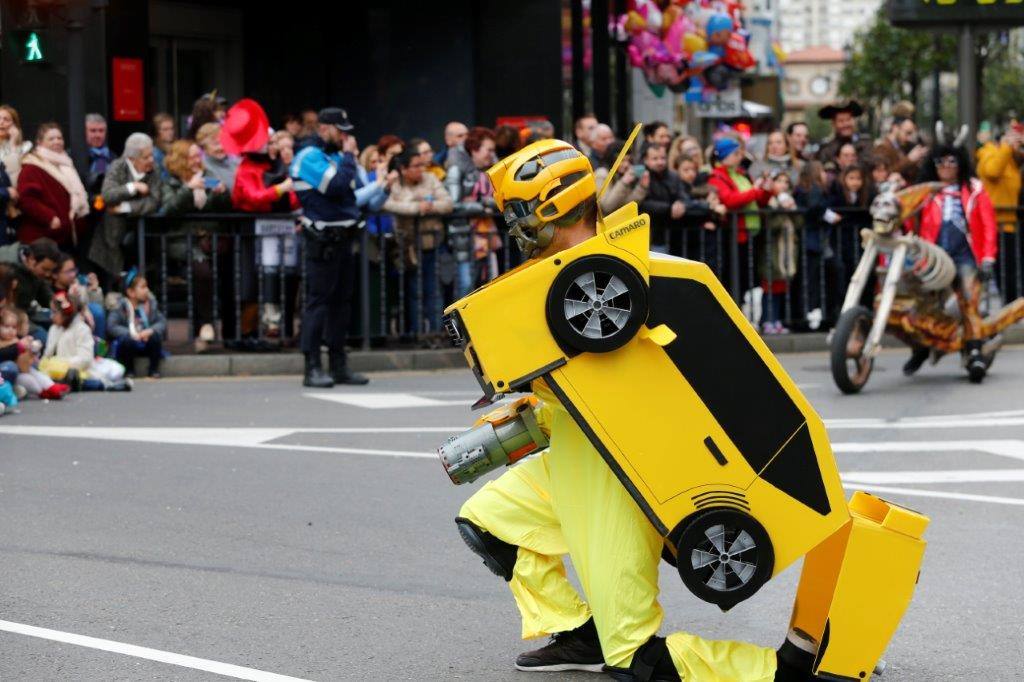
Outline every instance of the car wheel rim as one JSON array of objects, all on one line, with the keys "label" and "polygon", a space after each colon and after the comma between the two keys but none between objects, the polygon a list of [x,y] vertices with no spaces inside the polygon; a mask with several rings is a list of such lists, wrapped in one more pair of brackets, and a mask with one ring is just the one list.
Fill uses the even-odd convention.
[{"label": "car wheel rim", "polygon": [[628,288],[618,276],[608,273],[597,271],[584,273],[575,278],[566,293],[564,301],[564,312],[566,320],[575,331],[585,338],[594,339],[605,339],[621,332],[627,325],[631,315],[632,307]]},{"label": "car wheel rim", "polygon": [[748,584],[757,572],[758,549],[754,538],[745,530],[721,524],[717,524],[704,530],[705,537],[691,552],[691,566],[701,581],[710,589],[722,592],[738,589]]}]

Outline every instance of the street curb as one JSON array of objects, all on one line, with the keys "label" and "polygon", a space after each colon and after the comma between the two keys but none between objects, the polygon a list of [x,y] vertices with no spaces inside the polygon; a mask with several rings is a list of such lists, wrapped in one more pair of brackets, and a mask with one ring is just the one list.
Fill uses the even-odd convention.
[{"label": "street curb", "polygon": [[[264,375],[300,375],[303,371],[303,355],[297,352],[275,353],[221,354],[200,355],[192,354],[173,355],[162,362],[161,371],[164,376],[171,377],[259,376]],[[349,366],[356,372],[375,372],[464,368],[466,364],[462,352],[454,348],[434,350],[354,351],[349,353]],[[139,376],[145,371],[145,361],[140,360],[137,367]]]},{"label": "street curb", "polygon": [[[280,375],[300,375],[303,371],[303,356],[296,352],[276,353],[222,354],[200,355],[190,354],[174,355],[166,359],[162,366],[162,373],[169,377],[202,377]],[[460,350],[444,349],[357,351],[349,352],[349,365],[355,372],[376,372],[465,368],[466,362]],[[819,352],[828,350],[826,333],[809,333],[763,337],[769,349],[776,354]],[[1006,344],[1024,344],[1024,327],[1016,326],[1003,332]],[[883,340],[883,348],[897,348],[904,346],[902,342],[886,335]],[[144,371],[144,362],[140,362],[138,369]]]}]

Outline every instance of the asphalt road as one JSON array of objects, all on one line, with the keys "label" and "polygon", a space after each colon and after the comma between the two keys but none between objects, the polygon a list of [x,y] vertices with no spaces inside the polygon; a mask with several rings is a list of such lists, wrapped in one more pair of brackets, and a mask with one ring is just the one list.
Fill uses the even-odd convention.
[{"label": "asphalt road", "polygon": [[[279,680],[266,672],[312,680],[532,680],[510,667],[521,649],[517,614],[507,589],[465,548],[451,523],[459,504],[476,486],[453,487],[429,453],[446,435],[472,420],[468,405],[479,394],[468,372],[381,374],[366,389],[302,390],[294,378],[139,381],[135,393],[74,395],[62,403],[28,402],[20,414],[0,419],[0,680],[226,680],[208,671],[216,662],[250,669],[219,669],[254,679]],[[1024,349],[1005,349],[984,386],[972,386],[950,359],[908,381],[898,372],[905,353],[886,352],[864,395],[844,398],[832,387],[824,354],[789,355],[782,359],[828,423],[841,468],[853,481],[930,515],[929,546],[915,599],[886,655],[890,667],[882,681],[1019,680],[1024,674],[1024,533],[1024,464]],[[775,647],[784,636],[799,568],[794,566],[727,614],[690,596],[667,564],[662,575],[665,632],[681,629],[716,638],[742,639]],[[138,658],[128,644],[171,653]],[[571,674],[543,680],[602,679],[598,676]]]}]

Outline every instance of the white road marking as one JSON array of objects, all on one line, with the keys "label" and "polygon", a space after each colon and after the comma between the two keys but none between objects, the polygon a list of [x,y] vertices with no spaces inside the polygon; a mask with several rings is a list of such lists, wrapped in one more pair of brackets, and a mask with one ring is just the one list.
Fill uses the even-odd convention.
[{"label": "white road marking", "polygon": [[832,443],[833,453],[871,453],[898,452],[927,454],[938,452],[959,452],[968,451],[983,452],[994,455],[1024,461],[1024,441],[1020,440],[1001,439],[1001,440],[939,441],[918,441],[860,442],[848,442]]},{"label": "white road marking", "polygon": [[984,470],[951,470],[927,471],[842,471],[842,478],[845,483],[878,484],[907,484],[950,483],[1019,482],[1024,481],[1024,469],[988,469]]},{"label": "white road marking", "polygon": [[1024,417],[996,417],[968,418],[953,416],[948,418],[922,419],[915,418],[890,420],[877,418],[825,419],[825,426],[830,430],[875,430],[938,429],[1024,426]]},{"label": "white road marking", "polygon": [[424,458],[437,457],[435,452],[327,446],[268,442],[300,433],[365,434],[408,433],[439,433],[452,434],[460,431],[465,427],[363,428],[224,428],[142,427],[64,427],[5,425],[0,427],[0,434],[29,436],[158,443],[168,445],[197,445],[235,447],[255,449],[320,452],[380,456]]},{"label": "white road marking", "polygon": [[970,428],[984,426],[1017,426],[1024,425],[1024,410],[1005,410],[976,413],[906,417],[893,419],[879,418],[837,418],[824,420],[828,429],[901,429]]},{"label": "white road marking", "polygon": [[260,682],[308,682],[308,680],[210,660],[119,642],[7,621],[0,620],[0,631],[40,638],[174,665],[213,673],[239,679]]},{"label": "white road marking", "polygon": [[976,502],[1000,504],[1016,506],[1024,506],[1024,499],[995,496],[960,493],[949,491],[940,491],[910,488],[870,485],[864,485],[857,483],[844,483],[844,488],[864,489],[871,492],[935,498],[941,498]]},{"label": "white road marking", "polygon": [[409,393],[383,393],[305,392],[304,397],[328,401],[368,409],[389,409],[458,406],[464,406],[468,409],[472,404],[472,400],[463,399],[459,400],[442,400],[420,396]]},{"label": "white road marking", "polygon": [[[437,457],[436,452],[310,445],[269,442],[296,434],[309,433],[342,434],[437,433],[453,434],[461,431],[466,427],[430,426],[419,427],[263,428],[106,427],[71,427],[0,425],[0,434],[49,437],[157,443],[161,444],[222,446],[255,449],[431,459]],[[1011,482],[1024,481],[1024,469],[995,469],[991,470],[974,470],[855,472],[842,473],[845,487],[922,496],[1014,505],[1024,504],[1024,499],[984,495],[894,487],[878,484],[899,483],[944,483]],[[979,440],[975,441],[845,442],[831,443],[835,453],[882,453],[891,452],[929,454],[940,452],[980,452],[1024,461],[1024,440]]]}]

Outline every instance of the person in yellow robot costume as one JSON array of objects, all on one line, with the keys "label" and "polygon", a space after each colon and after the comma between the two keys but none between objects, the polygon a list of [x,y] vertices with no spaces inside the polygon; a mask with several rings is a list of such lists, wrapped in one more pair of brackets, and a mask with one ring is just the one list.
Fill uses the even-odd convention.
[{"label": "person in yellow robot costume", "polygon": [[[463,505],[455,522],[464,540],[494,573],[507,581],[521,614],[523,639],[551,636],[550,644],[517,657],[516,668],[526,671],[605,671],[618,680],[684,680],[696,682],[811,680],[812,656],[787,642],[779,651],[743,642],[708,640],[682,631],[658,638],[663,612],[658,600],[658,568],[664,541],[579,427],[540,378],[530,388],[541,402],[537,418],[550,443],[548,450],[519,464],[485,485]],[[574,246],[596,234],[597,211],[595,179],[588,159],[569,144],[558,140],[539,141],[506,158],[487,171],[495,190],[495,200],[526,259],[541,259]],[[584,592],[583,598],[568,580],[562,556],[569,555]]]}]

